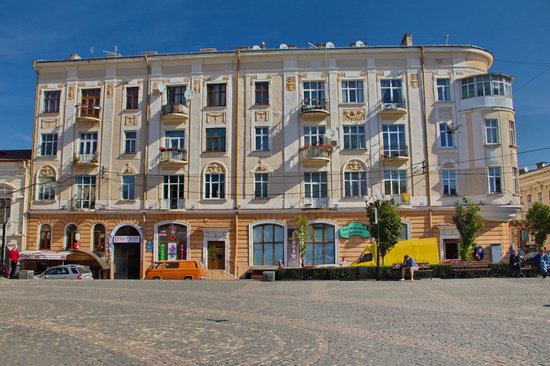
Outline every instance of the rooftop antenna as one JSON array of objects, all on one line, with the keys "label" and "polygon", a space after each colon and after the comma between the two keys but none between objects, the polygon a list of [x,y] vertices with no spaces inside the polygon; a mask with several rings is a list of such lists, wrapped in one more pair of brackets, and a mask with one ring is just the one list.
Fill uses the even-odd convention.
[{"label": "rooftop antenna", "polygon": [[95,50],[94,46],[91,46],[91,48],[89,50],[92,56],[94,55],[94,50]]},{"label": "rooftop antenna", "polygon": [[444,33],[445,45],[448,45],[449,34],[448,33]]},{"label": "rooftop antenna", "polygon": [[310,42],[308,42],[308,44],[310,47],[311,48],[316,48],[318,47]]},{"label": "rooftop antenna", "polygon": [[115,57],[115,58],[121,55],[118,52],[118,48],[116,44],[114,47],[114,52],[108,51],[103,50],[103,52],[107,54]]}]

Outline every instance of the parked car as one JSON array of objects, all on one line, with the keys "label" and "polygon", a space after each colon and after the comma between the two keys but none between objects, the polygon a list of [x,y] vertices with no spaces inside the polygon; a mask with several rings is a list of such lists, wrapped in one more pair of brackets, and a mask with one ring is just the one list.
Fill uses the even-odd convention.
[{"label": "parked car", "polygon": [[185,280],[202,279],[206,278],[206,270],[202,262],[197,260],[179,260],[177,261],[163,261],[153,262],[151,266],[146,270],[145,279],[162,280],[176,280],[181,279]]},{"label": "parked car", "polygon": [[84,280],[93,280],[92,271],[86,266],[71,264],[67,265],[62,265],[56,266],[49,268],[44,272],[40,275],[36,276],[36,278],[43,279],[61,279]]}]

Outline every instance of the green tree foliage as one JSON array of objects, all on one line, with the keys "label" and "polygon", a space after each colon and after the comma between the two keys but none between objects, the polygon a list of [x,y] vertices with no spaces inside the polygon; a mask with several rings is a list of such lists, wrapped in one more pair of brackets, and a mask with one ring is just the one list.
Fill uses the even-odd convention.
[{"label": "green tree foliage", "polygon": [[312,229],[309,223],[308,218],[300,215],[296,217],[296,228],[293,233],[293,241],[297,244],[301,261],[302,268],[304,266],[307,247],[307,243],[312,237]]},{"label": "green tree foliage", "polygon": [[[382,264],[384,264],[384,256],[396,245],[400,238],[401,230],[401,219],[393,202],[391,201],[377,201],[379,202],[369,204],[367,208],[367,212],[369,219],[369,223],[368,228],[374,238],[379,238],[379,244],[380,255],[382,259]],[[378,224],[375,223],[375,208],[379,207],[378,218]]]},{"label": "green tree foliage", "polygon": [[476,243],[475,239],[478,232],[483,229],[483,221],[480,212],[480,208],[478,204],[471,202],[468,198],[464,197],[462,201],[457,201],[455,205],[455,215],[452,219],[460,235],[459,248],[459,255],[462,260],[471,260],[472,251]]},{"label": "green tree foliage", "polygon": [[547,238],[550,233],[550,206],[546,205],[541,202],[535,202],[531,208],[529,209],[526,217],[527,223],[527,228],[534,237],[535,243],[539,249],[545,245]]}]

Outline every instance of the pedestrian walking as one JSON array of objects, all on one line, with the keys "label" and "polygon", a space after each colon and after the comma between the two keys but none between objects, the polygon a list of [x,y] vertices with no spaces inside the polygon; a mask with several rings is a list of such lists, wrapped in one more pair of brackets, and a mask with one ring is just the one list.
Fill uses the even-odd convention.
[{"label": "pedestrian walking", "polygon": [[11,269],[9,278],[13,279],[15,277],[17,269],[18,262],[20,257],[20,253],[17,247],[17,245],[15,245],[8,251],[8,255]]},{"label": "pedestrian walking", "polygon": [[509,262],[510,266],[510,272],[517,278],[519,278],[521,274],[521,260],[514,250],[512,250],[510,256]]}]

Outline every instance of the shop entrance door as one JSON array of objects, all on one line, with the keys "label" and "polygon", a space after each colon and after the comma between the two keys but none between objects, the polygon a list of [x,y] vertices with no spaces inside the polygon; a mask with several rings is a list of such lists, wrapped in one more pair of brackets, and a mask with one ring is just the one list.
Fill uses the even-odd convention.
[{"label": "shop entrance door", "polygon": [[448,240],[444,240],[445,255],[445,259],[459,259],[458,248],[458,242],[456,239]]},{"label": "shop entrance door", "polygon": [[113,238],[113,261],[114,279],[140,279],[140,269],[141,237],[137,229],[131,226],[124,226],[118,229]]},{"label": "shop entrance door", "polygon": [[221,269],[221,270],[225,269],[225,241],[208,241],[208,247],[207,245],[208,253],[208,269]]}]

